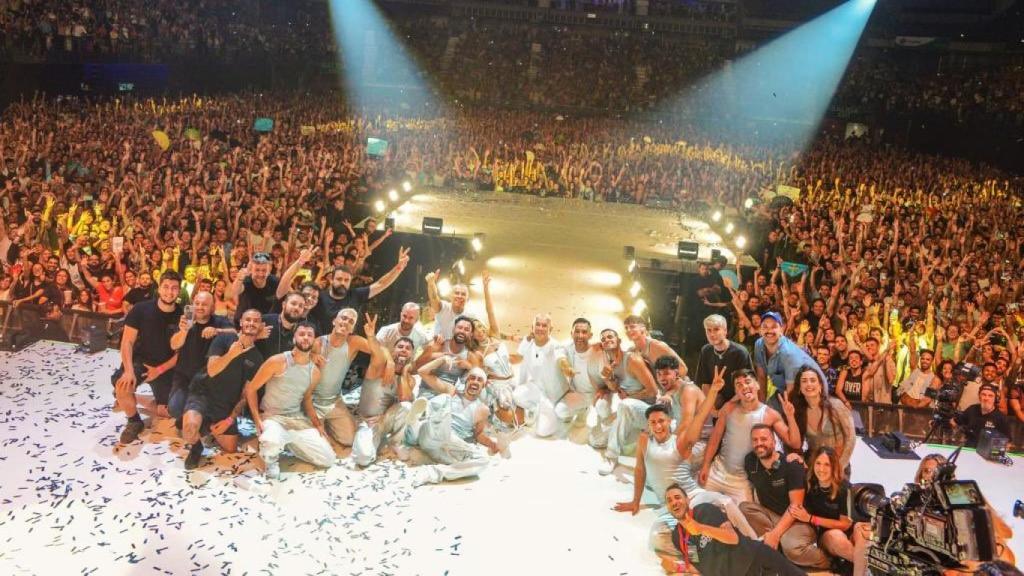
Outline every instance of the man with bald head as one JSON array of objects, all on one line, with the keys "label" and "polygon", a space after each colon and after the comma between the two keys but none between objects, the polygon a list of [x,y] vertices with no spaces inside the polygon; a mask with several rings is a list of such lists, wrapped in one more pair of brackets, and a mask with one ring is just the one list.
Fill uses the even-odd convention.
[{"label": "man with bald head", "polygon": [[178,330],[170,339],[170,348],[178,353],[178,360],[174,368],[171,392],[168,404],[168,411],[173,418],[180,418],[187,398],[190,382],[205,364],[210,345],[216,336],[235,332],[232,322],[225,317],[214,315],[214,297],[209,291],[199,291],[192,298],[192,318],[190,322],[187,314],[183,314],[179,321]]},{"label": "man with bald head", "polygon": [[434,335],[441,335],[445,341],[453,337],[454,324],[456,319],[464,315],[469,296],[469,287],[461,283],[453,285],[452,290],[451,302],[441,299],[437,284],[440,270],[426,274],[425,278],[430,307],[435,316]]},{"label": "man with bald head", "polygon": [[400,338],[408,338],[413,343],[414,351],[422,350],[424,346],[428,344],[430,340],[419,323],[421,307],[414,302],[407,302],[401,309],[399,321],[388,325],[382,326],[378,331],[376,335],[378,342],[386,349],[393,349]]}]

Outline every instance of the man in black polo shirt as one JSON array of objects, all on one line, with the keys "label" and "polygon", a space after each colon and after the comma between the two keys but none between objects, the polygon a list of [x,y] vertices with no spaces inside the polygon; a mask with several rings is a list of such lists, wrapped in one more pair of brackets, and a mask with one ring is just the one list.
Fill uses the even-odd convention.
[{"label": "man in black polo shirt", "polygon": [[726,320],[722,315],[714,314],[705,318],[704,323],[705,332],[708,342],[701,350],[696,371],[696,383],[706,395],[715,376],[716,368],[725,367],[724,377],[726,385],[716,399],[716,410],[735,396],[735,390],[733,384],[733,374],[740,369],[753,369],[751,358],[746,348],[728,339],[727,334],[728,329]]},{"label": "man in black polo shirt", "polygon": [[217,336],[210,345],[205,367],[201,368],[192,382],[184,410],[182,432],[183,441],[191,445],[184,467],[189,470],[198,466],[201,460],[203,448],[202,435],[211,434],[224,452],[234,452],[237,448],[239,433],[235,422],[246,404],[242,392],[245,385],[262,365],[264,358],[255,344],[256,338],[262,328],[262,317],[258,310],[251,309],[244,312],[241,318],[239,333],[226,333]]},{"label": "man in black polo shirt", "polygon": [[744,466],[746,474],[756,496],[757,502],[742,502],[740,507],[753,529],[761,536],[764,543],[773,548],[780,546],[786,557],[799,566],[813,568],[829,568],[830,560],[817,545],[817,533],[811,525],[796,520],[786,512],[791,505],[802,506],[804,501],[806,468],[798,461],[787,461],[783,454],[776,450],[776,437],[771,427],[765,424],[755,424],[751,430],[752,452],[746,456]]},{"label": "man in black polo shirt", "polygon": [[179,321],[178,331],[170,338],[170,347],[178,353],[178,358],[174,371],[168,409],[171,416],[177,418],[182,415],[191,380],[206,362],[207,352],[213,339],[220,334],[234,332],[233,323],[225,317],[213,315],[214,297],[210,292],[202,291],[196,293],[192,300],[193,320],[189,323],[184,314]]},{"label": "man in black polo shirt", "polygon": [[303,321],[306,311],[305,300],[300,292],[291,292],[286,294],[282,302],[282,309],[280,314],[264,314],[262,318],[263,324],[260,336],[267,335],[257,339],[256,345],[265,358],[290,350],[294,347],[293,339],[297,325]]},{"label": "man in black polo shirt", "polygon": [[257,252],[251,256],[247,266],[239,269],[236,279],[228,288],[225,298],[237,297],[237,308],[234,320],[237,325],[243,312],[250,308],[254,308],[265,314],[276,311],[278,302],[289,290],[288,286],[270,273],[271,269],[271,255],[261,252]]},{"label": "man in black polo shirt", "polygon": [[724,513],[715,504],[703,503],[690,510],[688,496],[679,484],[672,484],[665,491],[666,504],[670,513],[678,523],[672,534],[673,543],[682,554],[683,561],[668,555],[661,556],[661,564],[666,573],[678,573],[698,571],[703,576],[800,576],[806,574],[777,551],[761,542],[750,539],[738,533],[728,521]]},{"label": "man in black polo shirt", "polygon": [[979,389],[978,393],[979,403],[970,406],[954,418],[954,423],[963,430],[966,441],[965,445],[969,447],[977,447],[982,431],[986,429],[993,429],[1005,436],[1009,437],[1009,424],[1005,415],[996,408],[996,400],[999,389],[993,384],[984,384]]},{"label": "man in black polo shirt", "polygon": [[144,428],[144,424],[138,414],[135,392],[139,382],[148,382],[151,386],[159,415],[168,416],[167,405],[171,388],[172,372],[178,357],[169,345],[170,338],[176,329],[182,312],[181,308],[176,302],[180,288],[180,277],[176,272],[168,271],[161,276],[157,299],[145,301],[133,307],[126,317],[120,348],[122,364],[111,377],[118,407],[126,413],[127,421],[120,435],[120,443],[127,444],[134,442]]}]

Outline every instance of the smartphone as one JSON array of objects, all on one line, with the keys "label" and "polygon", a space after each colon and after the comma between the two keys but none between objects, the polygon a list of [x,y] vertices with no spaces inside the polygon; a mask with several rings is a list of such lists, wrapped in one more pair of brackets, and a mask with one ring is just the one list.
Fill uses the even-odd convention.
[{"label": "smartphone", "polygon": [[123,252],[124,244],[124,237],[119,236],[111,237],[111,248],[113,252],[118,253]]},{"label": "smartphone", "polygon": [[183,313],[184,317],[189,328],[191,328],[194,322],[194,305],[185,305]]}]

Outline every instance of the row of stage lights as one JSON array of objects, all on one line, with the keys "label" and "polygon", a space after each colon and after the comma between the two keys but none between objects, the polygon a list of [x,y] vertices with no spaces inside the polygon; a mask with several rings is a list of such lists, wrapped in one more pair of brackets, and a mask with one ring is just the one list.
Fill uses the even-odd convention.
[{"label": "row of stage lights", "polygon": [[633,302],[630,311],[632,315],[640,316],[644,316],[647,309],[647,303],[643,297],[644,291],[643,287],[639,280],[639,276],[638,265],[635,257],[631,257],[627,266],[627,271],[633,280],[629,290],[629,294]]},{"label": "row of stage lights", "polygon": [[[388,203],[383,199],[377,199],[374,203],[374,208],[378,214],[388,212],[389,202],[393,205],[393,209],[397,209],[398,205],[400,205],[402,198],[397,189],[391,188],[387,194]],[[402,183],[401,187],[404,193],[408,194],[412,192],[413,188],[412,184],[407,180]]]},{"label": "row of stage lights", "polygon": [[[725,238],[733,235],[737,230],[736,225],[731,221],[727,220],[720,230],[723,234],[723,243]],[[733,240],[734,245],[737,249],[742,250],[747,246],[747,239],[745,235],[741,234],[736,234]],[[721,226],[724,217],[722,210],[717,209],[710,215],[713,225]],[[748,198],[744,203],[744,208],[750,210],[754,205],[754,199]]]}]

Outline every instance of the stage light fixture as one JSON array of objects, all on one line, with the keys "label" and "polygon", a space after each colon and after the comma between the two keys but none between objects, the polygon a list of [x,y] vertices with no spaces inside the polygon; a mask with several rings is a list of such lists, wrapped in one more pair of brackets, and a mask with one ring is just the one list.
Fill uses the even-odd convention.
[{"label": "stage light fixture", "polygon": [[471,241],[471,245],[474,251],[478,253],[482,251],[483,245],[483,240],[484,234],[480,233],[475,233]]},{"label": "stage light fixture", "polygon": [[635,247],[630,245],[624,246],[623,257],[626,259],[635,259]]},{"label": "stage light fixture", "polygon": [[725,233],[728,234],[732,234],[735,228],[734,224],[732,222],[728,222],[725,227]]},{"label": "stage light fixture", "polygon": [[452,289],[452,285],[450,281],[447,277],[439,279],[437,285],[440,296],[446,296],[450,295]]},{"label": "stage light fixture", "polygon": [[408,181],[404,181],[402,184],[402,188],[405,193],[411,192],[412,188],[412,184]]},{"label": "stage light fixture", "polygon": [[456,267],[459,271],[460,275],[465,275],[465,268],[464,261],[461,259],[456,262],[455,268]]},{"label": "stage light fixture", "polygon": [[632,259],[627,267],[627,272],[632,273],[636,270],[637,266],[637,263],[635,259]]},{"label": "stage light fixture", "polygon": [[391,202],[396,202],[399,200],[399,196],[398,192],[394,189],[391,189],[388,193],[388,197]]},{"label": "stage light fixture", "polygon": [[380,213],[384,212],[386,208],[386,203],[382,200],[379,200],[375,201],[374,206],[375,210]]},{"label": "stage light fixture", "polygon": [[629,292],[632,298],[636,298],[642,289],[642,287],[639,281],[634,281],[630,288]]},{"label": "stage light fixture", "polygon": [[641,298],[636,300],[631,310],[632,314],[637,316],[642,315],[647,308],[646,302]]},{"label": "stage light fixture", "polygon": [[744,203],[744,207],[747,209],[751,209],[754,205],[755,201],[753,198],[747,198]]},{"label": "stage light fixture", "polygon": [[713,222],[719,222],[722,218],[722,212],[719,210],[715,210],[711,217]]},{"label": "stage light fixture", "polygon": [[747,239],[742,235],[738,235],[735,241],[737,248],[741,249],[745,248],[747,241]]}]

